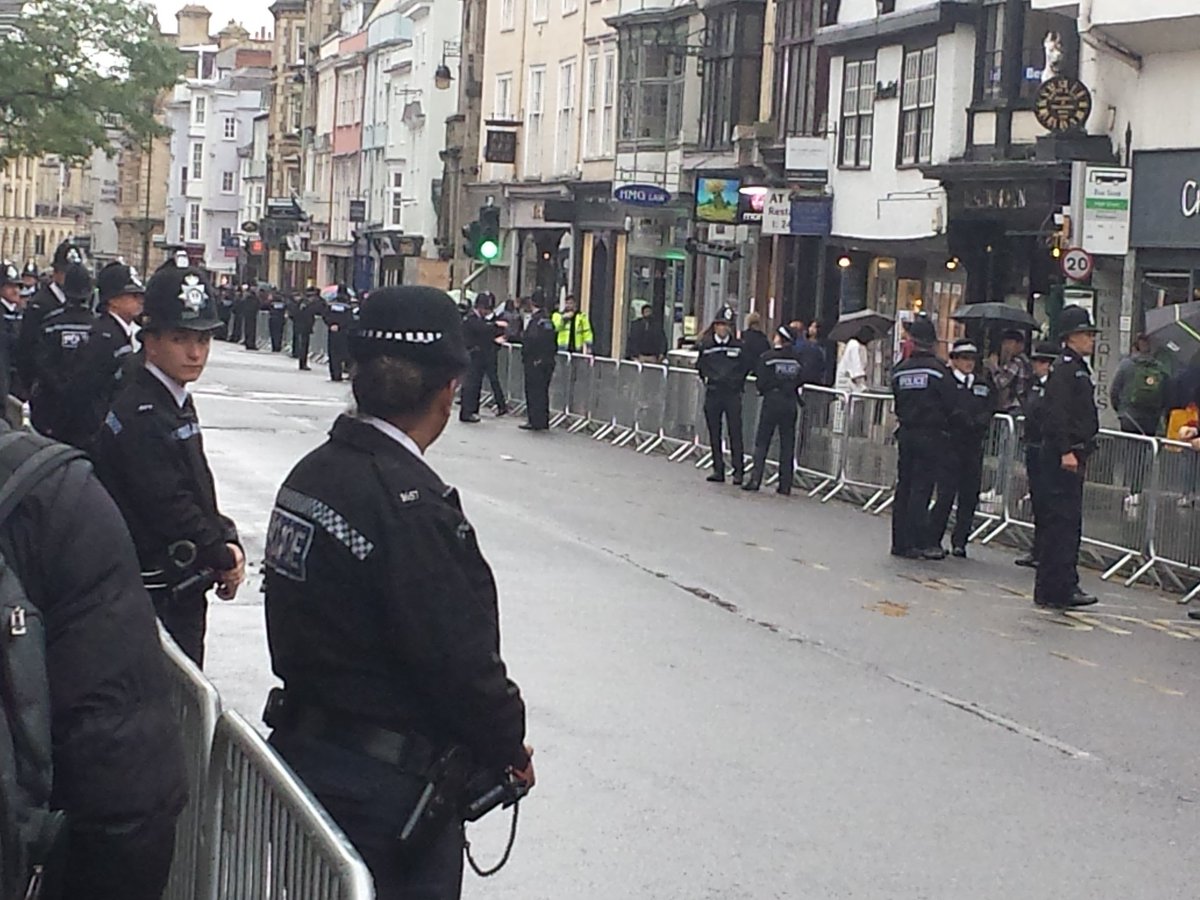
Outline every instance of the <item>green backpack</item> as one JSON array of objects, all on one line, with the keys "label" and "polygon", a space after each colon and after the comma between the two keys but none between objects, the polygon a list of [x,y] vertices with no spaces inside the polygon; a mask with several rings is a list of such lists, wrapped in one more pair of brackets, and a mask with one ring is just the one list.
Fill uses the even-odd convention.
[{"label": "green backpack", "polygon": [[1135,363],[1128,390],[1128,402],[1131,407],[1141,410],[1157,412],[1164,409],[1167,383],[1169,374],[1164,365],[1155,359],[1139,359]]}]

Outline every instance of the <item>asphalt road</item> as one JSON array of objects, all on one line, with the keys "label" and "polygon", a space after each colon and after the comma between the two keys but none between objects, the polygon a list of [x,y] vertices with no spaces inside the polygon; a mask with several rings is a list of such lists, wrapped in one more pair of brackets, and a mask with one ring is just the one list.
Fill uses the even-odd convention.
[{"label": "asphalt road", "polygon": [[[1017,899],[1196,898],[1200,855],[1200,799],[1195,698],[1200,697],[1200,628],[1188,626],[1173,598],[1086,581],[1103,602],[1081,614],[1052,614],[1032,608],[1030,579],[1003,549],[972,550],[972,559],[923,564],[888,557],[887,522],[845,505],[709,485],[694,468],[562,433],[532,435],[516,430],[517,421],[487,419],[479,426],[452,425],[428,456],[447,482],[457,485],[499,582],[506,658],[526,697],[540,783],[523,808],[520,837],[509,868],[486,883],[468,875],[465,896],[530,900],[764,900],[768,898]],[[223,508],[239,522],[252,560],[259,560],[273,494],[293,462],[320,442],[350,394],[320,370],[298,374],[291,359],[220,345],[195,393]],[[271,678],[257,582],[236,601],[211,607],[208,671],[228,703],[256,721]],[[485,863],[501,852],[508,820],[499,817],[470,832]]]}]

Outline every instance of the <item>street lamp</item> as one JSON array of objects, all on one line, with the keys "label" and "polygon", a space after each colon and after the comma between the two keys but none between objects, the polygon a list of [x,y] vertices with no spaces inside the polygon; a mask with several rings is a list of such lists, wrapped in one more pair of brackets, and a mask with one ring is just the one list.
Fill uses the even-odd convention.
[{"label": "street lamp", "polygon": [[435,87],[439,90],[446,90],[450,88],[453,81],[453,75],[446,61],[450,58],[461,58],[461,42],[453,41],[443,41],[443,50],[441,62],[435,71],[434,78]]}]

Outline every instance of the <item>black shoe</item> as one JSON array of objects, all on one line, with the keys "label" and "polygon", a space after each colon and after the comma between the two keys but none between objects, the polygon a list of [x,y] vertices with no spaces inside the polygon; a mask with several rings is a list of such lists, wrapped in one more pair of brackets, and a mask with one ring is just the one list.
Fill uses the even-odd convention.
[{"label": "black shoe", "polygon": [[1019,558],[1014,561],[1015,565],[1026,568],[1038,568],[1038,561],[1033,555],[1028,555]]},{"label": "black shoe", "polygon": [[502,407],[498,407],[495,413],[496,417],[500,417],[508,415],[509,413],[507,406]]},{"label": "black shoe", "polygon": [[1077,588],[1066,604],[1071,607],[1078,607],[1094,605],[1098,602],[1098,598],[1085,592]]},{"label": "black shoe", "polygon": [[706,479],[707,482],[712,483],[725,483],[725,476],[722,474],[718,474],[714,473],[709,475]]},{"label": "black shoe", "polygon": [[890,554],[896,557],[914,560],[922,558],[922,552],[914,548],[901,549],[891,548]]},{"label": "black shoe", "polygon": [[780,487],[776,489],[776,493],[781,496],[790,496],[792,492],[790,488],[784,487]]},{"label": "black shoe", "polygon": [[525,423],[519,426],[519,430],[528,431],[535,431],[540,430],[529,423]]},{"label": "black shoe", "polygon": [[959,558],[963,559],[967,558],[967,552],[965,547],[959,546],[955,546],[952,550],[952,554],[955,558]]},{"label": "black shoe", "polygon": [[752,480],[743,484],[741,489],[746,492],[758,492],[761,486]]},{"label": "black shoe", "polygon": [[921,558],[926,560],[937,561],[944,560],[947,556],[945,549],[939,545],[935,547],[926,548],[921,551]]},{"label": "black shoe", "polygon": [[300,371],[311,371],[311,367],[310,367],[306,365],[302,365],[298,367]]},{"label": "black shoe", "polygon": [[1194,620],[1200,620],[1200,608],[1193,608],[1189,609],[1187,614],[1189,619]]},{"label": "black shoe", "polygon": [[469,416],[460,416],[460,422],[471,424],[481,423],[481,418],[477,415],[471,415]]},{"label": "black shoe", "polygon": [[743,485],[744,478],[743,474],[738,473],[733,476],[732,481],[732,485],[739,486]]}]

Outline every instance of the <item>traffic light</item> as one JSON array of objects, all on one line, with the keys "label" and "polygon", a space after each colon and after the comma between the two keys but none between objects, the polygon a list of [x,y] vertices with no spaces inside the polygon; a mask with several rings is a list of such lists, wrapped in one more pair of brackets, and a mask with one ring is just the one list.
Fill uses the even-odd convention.
[{"label": "traffic light", "polygon": [[462,227],[462,234],[464,239],[463,250],[464,254],[469,258],[475,259],[478,258],[480,239],[480,223],[477,221],[473,221],[468,225]]},{"label": "traffic light", "polygon": [[485,206],[480,209],[478,224],[479,228],[478,259],[486,263],[494,261],[500,254],[500,210],[494,206]]}]

